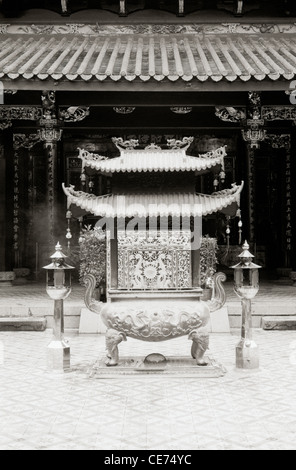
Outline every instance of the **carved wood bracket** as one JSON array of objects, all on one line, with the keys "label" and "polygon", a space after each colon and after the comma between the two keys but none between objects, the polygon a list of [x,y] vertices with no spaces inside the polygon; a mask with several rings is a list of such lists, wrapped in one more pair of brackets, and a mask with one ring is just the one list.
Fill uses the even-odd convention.
[{"label": "carved wood bracket", "polygon": [[14,134],[13,137],[13,146],[15,150],[22,148],[30,149],[34,147],[39,141],[40,143],[40,138],[38,134],[28,134],[30,135],[22,134]]}]

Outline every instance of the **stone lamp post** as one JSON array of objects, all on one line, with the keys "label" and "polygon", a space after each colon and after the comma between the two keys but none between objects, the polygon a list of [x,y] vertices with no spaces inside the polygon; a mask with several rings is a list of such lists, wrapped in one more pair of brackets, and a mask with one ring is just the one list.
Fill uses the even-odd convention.
[{"label": "stone lamp post", "polygon": [[47,272],[47,285],[46,289],[47,293],[54,301],[54,314],[53,339],[48,347],[48,368],[51,370],[68,370],[70,367],[70,347],[68,341],[64,339],[64,300],[68,297],[71,292],[71,271],[73,267],[66,264],[65,259],[67,256],[63,254],[61,245],[58,243],[55,248],[56,252],[51,257],[52,263],[44,267]]},{"label": "stone lamp post", "polygon": [[240,369],[255,369],[259,368],[259,354],[258,347],[252,336],[252,320],[251,299],[255,297],[259,289],[259,270],[260,266],[252,262],[254,256],[250,253],[248,244],[246,241],[243,246],[243,251],[239,256],[240,262],[232,267],[234,270],[234,290],[237,296],[241,299],[242,307],[242,320],[241,339],[236,348],[236,367]]}]

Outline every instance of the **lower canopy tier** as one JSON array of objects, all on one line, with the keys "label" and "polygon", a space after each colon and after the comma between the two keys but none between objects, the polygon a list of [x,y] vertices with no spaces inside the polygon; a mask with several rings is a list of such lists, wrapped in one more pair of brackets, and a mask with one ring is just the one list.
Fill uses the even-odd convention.
[{"label": "lower canopy tier", "polygon": [[80,191],[75,191],[74,186],[66,187],[63,183],[63,189],[68,199],[68,206],[73,204],[88,212],[100,217],[112,218],[151,217],[202,217],[213,213],[220,212],[230,216],[235,216],[240,203],[240,195],[242,191],[244,183],[242,181],[241,185],[232,184],[232,188],[213,193],[212,195],[185,193],[153,194],[121,194],[123,195],[112,194],[104,196],[97,196]]}]

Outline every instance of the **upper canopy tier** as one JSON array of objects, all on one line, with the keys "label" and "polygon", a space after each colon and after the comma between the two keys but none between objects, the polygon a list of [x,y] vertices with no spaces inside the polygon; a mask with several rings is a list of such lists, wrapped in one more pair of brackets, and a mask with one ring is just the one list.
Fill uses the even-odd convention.
[{"label": "upper canopy tier", "polygon": [[190,172],[201,173],[205,171],[224,168],[224,157],[227,155],[225,146],[218,149],[196,157],[186,155],[186,148],[161,149],[156,147],[142,150],[132,149],[124,149],[120,148],[120,156],[111,159],[91,153],[85,150],[79,149],[79,157],[82,161],[83,167],[89,167],[103,174],[150,172]]},{"label": "upper canopy tier", "polygon": [[131,218],[134,217],[190,217],[203,216],[217,212],[222,212],[231,216],[235,215],[240,202],[240,194],[243,188],[243,181],[240,186],[234,184],[231,189],[227,189],[210,195],[185,193],[151,194],[130,194],[98,196],[80,191],[75,191],[73,186],[67,187],[63,186],[64,191],[68,198],[68,204],[74,204],[84,210],[97,216],[110,218],[121,217]]}]

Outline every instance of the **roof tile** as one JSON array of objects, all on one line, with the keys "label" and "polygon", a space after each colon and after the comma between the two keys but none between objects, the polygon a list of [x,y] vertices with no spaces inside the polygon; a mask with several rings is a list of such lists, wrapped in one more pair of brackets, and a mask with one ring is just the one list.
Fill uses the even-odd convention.
[{"label": "roof tile", "polygon": [[264,34],[250,35],[242,35],[211,34],[201,38],[193,34],[149,35],[132,34],[116,36],[96,36],[88,35],[78,36],[57,34],[53,36],[40,35],[2,34],[2,47],[0,53],[0,77],[9,76],[12,80],[22,76],[28,79],[35,76],[42,80],[51,77],[58,81],[64,78],[71,80],[81,79],[85,80],[96,79],[102,81],[109,79],[115,81],[122,80],[133,81],[138,77],[144,82],[151,78],[160,81],[166,78],[171,81],[181,80],[186,81],[196,79],[202,82],[208,79],[217,82],[222,80],[233,81],[239,79],[246,82],[252,78],[260,81],[267,77],[274,81],[281,77],[291,80],[296,73],[296,39],[294,34],[283,34],[265,40]]}]

